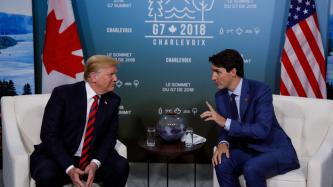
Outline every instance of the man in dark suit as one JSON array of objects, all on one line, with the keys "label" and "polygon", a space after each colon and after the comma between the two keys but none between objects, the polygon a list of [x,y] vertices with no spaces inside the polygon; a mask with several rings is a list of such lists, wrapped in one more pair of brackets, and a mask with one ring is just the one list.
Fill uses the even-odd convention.
[{"label": "man in dark suit", "polygon": [[243,60],[241,56],[237,51],[231,49],[227,49],[209,58],[211,64],[212,78],[219,90],[215,96],[217,111],[207,102],[209,110],[201,114],[201,118],[205,119],[205,121],[214,121],[219,125],[220,129],[219,140],[212,158],[212,163],[215,168],[220,186],[225,187],[240,187],[238,178],[242,173],[245,178],[247,187],[262,187],[266,186],[266,179],[276,175],[285,173],[291,170],[299,168],[299,164],[297,156],[290,139],[279,125],[274,112],[272,101],[272,93],[270,88],[263,83],[243,78]]},{"label": "man in dark suit", "polygon": [[[126,183],[129,171],[129,166],[127,160],[119,155],[114,148],[117,140],[118,120],[118,109],[120,102],[120,97],[113,93],[117,79],[117,61],[109,57],[102,55],[96,55],[89,58],[86,65],[84,75],[85,81],[67,85],[60,86],[54,89],[46,106],[43,118],[41,130],[41,144],[35,145],[35,149],[30,158],[30,170],[32,178],[36,181],[37,186],[57,187],[72,182],[75,186],[82,187],[86,186],[91,187],[94,180],[101,181],[103,186],[124,187]],[[86,178],[86,183],[81,182],[81,178]]]}]

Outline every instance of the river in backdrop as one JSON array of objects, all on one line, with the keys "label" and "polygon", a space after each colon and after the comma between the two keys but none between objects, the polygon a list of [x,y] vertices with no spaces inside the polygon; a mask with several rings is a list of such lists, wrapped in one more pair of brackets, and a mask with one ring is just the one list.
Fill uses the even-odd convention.
[{"label": "river in backdrop", "polygon": [[11,80],[14,82],[17,94],[23,94],[23,88],[26,83],[30,84],[32,93],[34,93],[35,88],[34,75],[34,65],[33,42],[33,36],[31,32],[27,34],[11,35],[5,35],[14,38],[17,42],[16,46],[9,47],[5,49],[0,49],[0,80]]}]

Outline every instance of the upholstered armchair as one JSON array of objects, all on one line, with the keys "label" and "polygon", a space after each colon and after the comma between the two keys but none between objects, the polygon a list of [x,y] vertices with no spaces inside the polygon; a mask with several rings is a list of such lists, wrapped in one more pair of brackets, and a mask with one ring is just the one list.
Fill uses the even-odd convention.
[{"label": "upholstered armchair", "polygon": [[[29,168],[29,155],[34,151],[33,145],[40,143],[40,130],[45,106],[50,96],[49,94],[43,94],[39,95],[33,95],[2,97],[1,101],[2,121],[2,130],[3,160],[3,182],[5,187],[34,187],[36,182],[30,177]],[[127,157],[127,147],[118,140],[115,148],[122,157]]]},{"label": "upholstered armchair", "polygon": [[[307,98],[273,95],[273,102],[275,113],[280,124],[285,131],[290,137],[295,148],[300,162],[300,168],[289,172],[285,174],[273,177],[267,180],[267,187],[332,187],[333,183],[333,101],[329,100],[313,99]],[[219,187],[214,169],[213,184],[214,187]],[[244,187],[245,183],[242,175],[240,178],[241,184]]]}]

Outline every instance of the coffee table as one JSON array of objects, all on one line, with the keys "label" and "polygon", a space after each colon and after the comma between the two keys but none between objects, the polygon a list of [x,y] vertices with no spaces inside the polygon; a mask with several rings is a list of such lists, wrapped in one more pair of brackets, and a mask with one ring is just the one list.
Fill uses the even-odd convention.
[{"label": "coffee table", "polygon": [[205,143],[198,144],[193,146],[189,148],[185,147],[184,143],[179,141],[173,142],[165,142],[161,140],[157,140],[155,146],[153,147],[147,146],[146,141],[138,141],[138,145],[142,148],[149,154],[147,162],[147,186],[149,187],[149,168],[150,160],[151,156],[165,157],[166,159],[166,171],[167,187],[168,187],[169,183],[168,184],[169,174],[169,160],[181,156],[189,154],[193,155],[194,161],[194,186],[196,187],[196,165],[195,152],[197,151],[204,146]]}]

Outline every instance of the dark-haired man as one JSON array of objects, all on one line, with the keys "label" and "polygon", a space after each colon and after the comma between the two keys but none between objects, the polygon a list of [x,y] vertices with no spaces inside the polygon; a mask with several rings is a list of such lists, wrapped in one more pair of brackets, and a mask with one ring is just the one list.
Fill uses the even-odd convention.
[{"label": "dark-haired man", "polygon": [[290,139],[280,126],[275,116],[272,101],[272,93],[270,87],[260,82],[243,78],[244,77],[243,60],[241,56],[236,50],[230,49],[226,49],[208,59],[211,63],[212,78],[219,90],[215,96],[217,111],[208,103],[209,110],[200,115],[206,121],[214,121],[219,125],[220,129],[219,140],[212,158],[212,163],[215,169],[220,186],[225,187],[240,187],[238,177],[243,173],[247,187],[266,187],[266,178],[285,173],[291,170],[299,168],[299,164],[297,156]]}]

